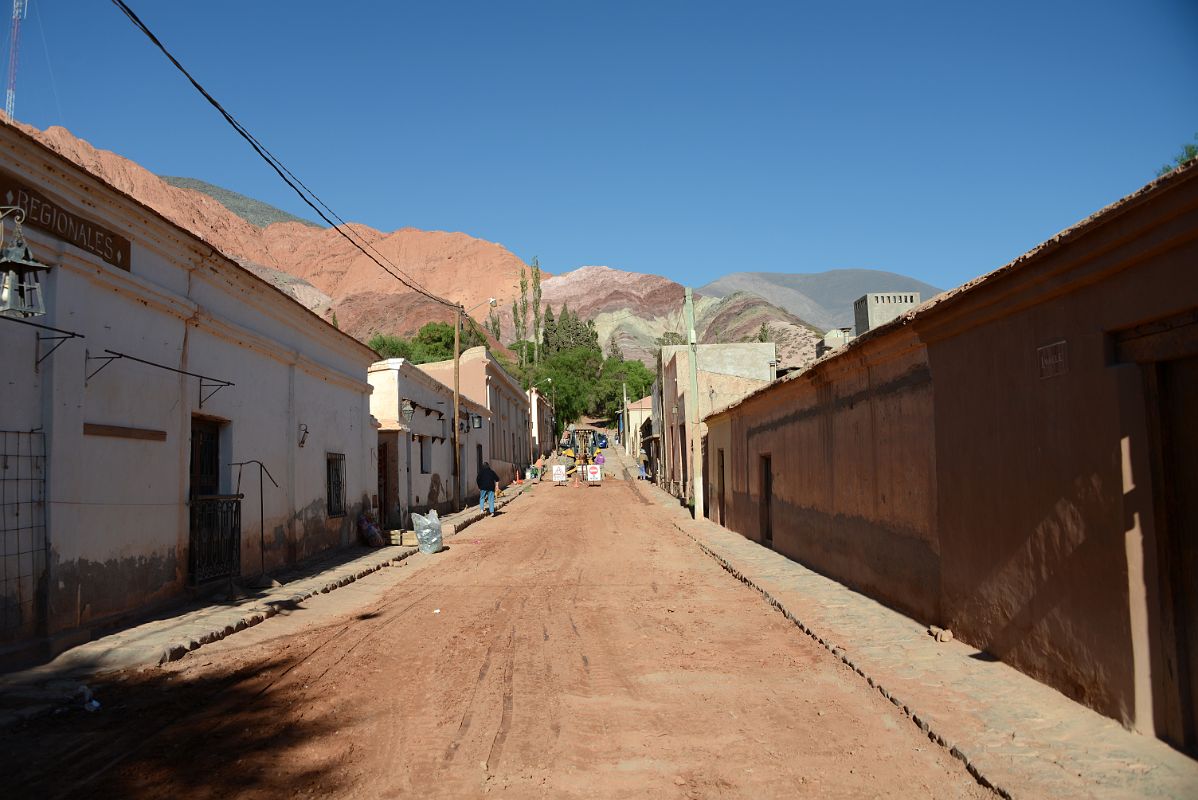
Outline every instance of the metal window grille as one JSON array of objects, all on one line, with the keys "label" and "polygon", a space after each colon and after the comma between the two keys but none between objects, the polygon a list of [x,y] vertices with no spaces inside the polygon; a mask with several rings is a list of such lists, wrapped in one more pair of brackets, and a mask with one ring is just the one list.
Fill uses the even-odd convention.
[{"label": "metal window grille", "polygon": [[45,525],[45,478],[46,462],[44,433],[37,432],[0,431],[0,582],[0,640],[9,640],[37,634],[43,622],[47,539]]},{"label": "metal window grille", "polygon": [[327,499],[328,513],[330,517],[344,516],[346,512],[345,489],[345,454],[328,453],[326,457],[327,491]]}]

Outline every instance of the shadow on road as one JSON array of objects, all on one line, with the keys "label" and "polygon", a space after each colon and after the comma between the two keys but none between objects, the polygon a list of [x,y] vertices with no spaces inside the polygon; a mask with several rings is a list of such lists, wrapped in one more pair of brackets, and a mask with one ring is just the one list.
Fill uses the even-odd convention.
[{"label": "shadow on road", "polygon": [[321,712],[321,705],[281,703],[275,693],[286,686],[289,671],[300,663],[300,659],[280,659],[248,665],[236,671],[190,678],[166,670],[127,675],[116,681],[92,685],[101,710],[89,714],[82,705],[5,730],[7,743],[0,751],[0,771],[4,776],[4,796],[10,800],[22,798],[120,797],[222,798],[232,796],[292,796],[307,790],[323,795],[341,789],[334,763],[302,752],[308,743],[334,735],[339,725],[333,709]]}]

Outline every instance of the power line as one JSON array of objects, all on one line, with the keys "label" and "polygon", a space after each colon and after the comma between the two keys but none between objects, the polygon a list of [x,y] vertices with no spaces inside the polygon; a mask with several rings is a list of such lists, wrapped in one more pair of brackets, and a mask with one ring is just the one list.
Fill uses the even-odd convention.
[{"label": "power line", "polygon": [[[328,206],[214,98],[175,57],[123,0],[111,0],[125,15],[168,59],[188,80],[192,85],[221,115],[226,121],[306,204],[345,239],[387,273],[412,290],[432,300],[450,307],[457,307],[459,304],[440,297],[423,288],[409,275],[389,260],[370,243],[358,234],[354,233],[374,254],[369,252],[343,229],[342,224],[353,233],[348,223]],[[328,211],[341,225],[331,219],[320,207]]]}]

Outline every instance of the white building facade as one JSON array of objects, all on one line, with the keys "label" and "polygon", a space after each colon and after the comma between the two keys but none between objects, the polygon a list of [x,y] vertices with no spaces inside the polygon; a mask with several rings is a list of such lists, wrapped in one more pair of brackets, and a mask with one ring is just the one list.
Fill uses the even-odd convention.
[{"label": "white building facade", "polygon": [[[194,587],[264,572],[355,540],[357,515],[371,506],[376,489],[375,430],[370,417],[366,372],[374,352],[337,330],[202,241],[9,125],[0,125],[0,204],[22,208],[25,234],[36,260],[50,267],[40,282],[46,313],[26,318],[12,310],[0,322],[0,460],[4,465],[0,544],[5,569],[0,586],[0,644],[94,626],[170,601]],[[14,211],[6,219],[6,243],[12,240]]]},{"label": "white building facade", "polygon": [[[453,465],[452,390],[403,358],[378,361],[369,368],[368,379],[372,387],[371,408],[380,425],[378,434],[380,521],[389,529],[410,528],[411,511],[423,514],[435,509],[440,515],[453,511]],[[476,500],[479,493],[475,480],[482,462],[490,458],[490,411],[460,395],[459,410],[459,443],[460,451],[459,499],[463,504]]]}]

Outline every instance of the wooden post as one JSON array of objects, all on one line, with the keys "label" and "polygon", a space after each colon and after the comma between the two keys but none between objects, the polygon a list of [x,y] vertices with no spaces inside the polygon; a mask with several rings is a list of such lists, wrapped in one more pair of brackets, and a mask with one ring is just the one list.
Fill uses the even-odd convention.
[{"label": "wooden post", "polygon": [[453,394],[453,414],[452,418],[453,434],[453,461],[454,467],[453,474],[454,488],[453,495],[455,511],[459,511],[461,507],[460,429],[459,424],[460,390],[459,382],[460,364],[460,333],[463,307],[459,304],[455,309],[454,340],[454,371]]},{"label": "wooden post", "polygon": [[685,288],[685,312],[688,335],[690,370],[690,390],[686,405],[690,413],[689,426],[693,442],[690,454],[691,466],[690,473],[691,487],[694,498],[694,512],[696,520],[705,516],[702,469],[702,438],[700,428],[700,419],[697,372],[697,340],[694,324],[693,294],[690,287]]}]

